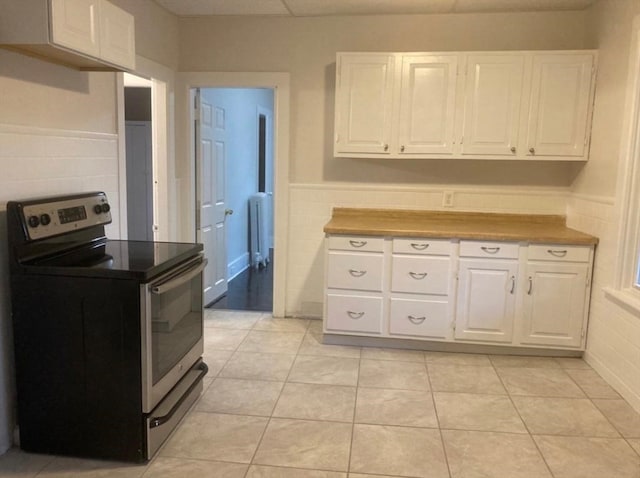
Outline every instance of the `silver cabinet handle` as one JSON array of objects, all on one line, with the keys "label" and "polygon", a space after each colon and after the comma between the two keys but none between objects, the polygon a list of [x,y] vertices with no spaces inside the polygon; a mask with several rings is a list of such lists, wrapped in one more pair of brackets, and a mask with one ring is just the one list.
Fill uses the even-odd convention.
[{"label": "silver cabinet handle", "polygon": [[425,272],[421,273],[409,272],[409,274],[413,279],[420,280],[424,279],[427,275],[427,273]]},{"label": "silver cabinet handle", "polygon": [[358,271],[358,270],[349,269],[349,273],[354,277],[361,277],[365,275],[367,271],[366,270],[362,270]]},{"label": "silver cabinet handle", "polygon": [[529,147],[529,153],[533,155],[534,153],[535,155],[535,148],[531,147],[530,149]]},{"label": "silver cabinet handle", "polygon": [[529,285],[527,293],[529,295],[531,295],[532,291],[533,283],[532,278],[530,275],[528,279]]},{"label": "silver cabinet handle", "polygon": [[367,243],[367,241],[362,241],[350,240],[349,242],[352,247],[359,248],[364,247]]},{"label": "silver cabinet handle", "polygon": [[361,318],[364,316],[364,312],[357,312],[349,311],[348,309],[347,313],[350,318],[356,320]]},{"label": "silver cabinet handle", "polygon": [[516,147],[514,146],[513,145],[510,149],[511,152],[515,154],[516,152]]},{"label": "silver cabinet handle", "polygon": [[385,144],[383,150],[384,148],[385,153],[387,150],[388,152],[389,146],[388,144]]},{"label": "silver cabinet handle", "polygon": [[511,285],[510,294],[514,294],[515,288],[515,276],[511,276]]},{"label": "silver cabinet handle", "polygon": [[422,251],[428,248],[430,244],[426,243],[412,243],[410,244],[413,249]]},{"label": "silver cabinet handle", "polygon": [[407,317],[410,322],[417,325],[422,323],[426,320],[426,316],[418,317],[416,317],[412,315],[408,315]]},{"label": "silver cabinet handle", "polygon": [[403,144],[400,149],[401,152],[404,152],[405,151],[405,147]]},{"label": "silver cabinet handle", "polygon": [[501,247],[493,247],[481,246],[481,249],[485,252],[491,254],[495,254],[499,252],[500,248]]},{"label": "silver cabinet handle", "polygon": [[566,256],[568,252],[567,250],[554,250],[551,249],[547,250],[548,253],[556,257],[560,257],[561,258]]},{"label": "silver cabinet handle", "polygon": [[232,215],[234,213],[233,209],[225,209],[224,214],[226,215],[224,216]]}]

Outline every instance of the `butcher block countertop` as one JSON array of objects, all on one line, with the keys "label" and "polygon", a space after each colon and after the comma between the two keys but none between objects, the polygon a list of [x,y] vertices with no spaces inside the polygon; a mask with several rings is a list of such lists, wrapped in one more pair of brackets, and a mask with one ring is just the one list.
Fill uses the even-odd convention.
[{"label": "butcher block countertop", "polygon": [[388,209],[334,208],[332,218],[324,227],[324,233],[331,234],[410,237],[453,238],[475,240],[520,241],[535,243],[544,243],[594,245],[598,243],[598,238],[567,227],[565,217],[558,215],[542,215],[431,211]]}]

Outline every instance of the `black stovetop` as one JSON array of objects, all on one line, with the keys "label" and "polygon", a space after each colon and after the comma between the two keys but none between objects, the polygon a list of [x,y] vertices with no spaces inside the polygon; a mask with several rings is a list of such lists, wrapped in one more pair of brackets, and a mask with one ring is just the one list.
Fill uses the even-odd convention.
[{"label": "black stovetop", "polygon": [[190,243],[159,242],[117,240],[107,240],[93,247],[80,248],[66,253],[44,258],[36,259],[22,263],[25,272],[41,274],[50,274],[70,276],[97,277],[149,280],[176,266],[198,255],[203,249],[202,244]]}]

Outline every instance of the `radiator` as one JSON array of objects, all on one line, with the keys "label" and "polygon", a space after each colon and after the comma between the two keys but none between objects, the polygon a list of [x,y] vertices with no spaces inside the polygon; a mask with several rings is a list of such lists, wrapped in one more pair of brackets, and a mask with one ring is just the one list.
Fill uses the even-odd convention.
[{"label": "radiator", "polygon": [[271,215],[271,197],[265,193],[256,193],[249,198],[250,233],[251,261],[251,265],[256,268],[261,265],[265,268],[269,260],[269,222]]}]

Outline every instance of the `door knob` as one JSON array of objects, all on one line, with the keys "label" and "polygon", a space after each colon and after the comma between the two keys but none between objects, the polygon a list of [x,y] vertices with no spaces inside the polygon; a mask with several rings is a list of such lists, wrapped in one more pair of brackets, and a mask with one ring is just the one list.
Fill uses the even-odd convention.
[{"label": "door knob", "polygon": [[225,209],[225,216],[232,215],[234,211],[231,209]]}]

